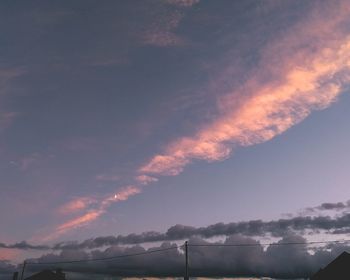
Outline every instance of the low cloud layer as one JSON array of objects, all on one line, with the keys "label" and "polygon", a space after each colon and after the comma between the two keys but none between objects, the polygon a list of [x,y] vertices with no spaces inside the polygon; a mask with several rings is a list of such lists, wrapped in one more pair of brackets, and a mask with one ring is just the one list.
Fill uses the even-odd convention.
[{"label": "low cloud layer", "polygon": [[228,223],[219,223],[203,227],[195,227],[177,224],[169,228],[165,233],[155,232],[146,232],[139,234],[134,234],[114,236],[105,236],[86,240],[80,243],[74,242],[65,242],[57,244],[54,249],[83,249],[87,248],[91,249],[106,246],[126,244],[135,244],[148,242],[171,241],[187,239],[197,236],[204,238],[209,238],[219,236],[228,236],[234,234],[240,234],[248,236],[260,236],[271,235],[275,237],[281,237],[292,232],[304,233],[306,231],[317,233],[320,231],[324,231],[328,233],[342,233],[350,231],[349,225],[350,223],[350,214],[345,214],[338,217],[322,216],[310,217],[312,216],[300,216],[286,219],[282,219],[270,221],[256,220]]},{"label": "low cloud layer", "polygon": [[[277,245],[281,243],[303,243],[306,239],[297,235],[288,235],[273,245],[263,248],[257,240],[239,235],[228,236],[223,243],[211,243],[199,238],[190,238],[189,255],[190,276],[195,277],[203,276],[208,277],[269,277],[283,279],[289,279],[309,277],[321,267],[323,267],[342,252],[350,248],[344,245],[339,244],[317,249],[311,254],[305,244],[291,245]],[[87,278],[98,279],[98,275],[118,278],[119,277],[180,277],[184,275],[184,255],[182,249],[171,249],[164,251],[106,261],[100,261],[85,263],[59,265],[65,271],[73,275],[84,274]],[[30,262],[50,262],[65,261],[81,259],[85,260],[99,258],[106,258],[114,256],[150,252],[155,250],[171,248],[177,245],[175,243],[165,242],[159,246],[147,249],[140,246],[126,247],[112,246],[102,251],[96,250],[89,252],[82,250],[63,250],[58,254],[48,254],[36,259],[30,260]],[[57,269],[58,265],[49,265],[29,264],[27,272],[29,274],[44,268]],[[243,244],[241,243],[253,245],[248,247],[212,246],[216,245]],[[190,246],[195,244],[203,246]]]}]

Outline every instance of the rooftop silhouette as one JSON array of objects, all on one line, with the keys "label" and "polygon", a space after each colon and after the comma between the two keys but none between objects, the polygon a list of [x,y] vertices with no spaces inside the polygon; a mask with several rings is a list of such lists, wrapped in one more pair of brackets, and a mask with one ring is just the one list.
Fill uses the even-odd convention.
[{"label": "rooftop silhouette", "polygon": [[341,254],[324,268],[319,270],[319,271],[310,278],[310,280],[343,280],[350,279],[350,254],[345,251]]},{"label": "rooftop silhouette", "polygon": [[66,280],[65,274],[63,273],[61,269],[57,269],[56,271],[46,270],[44,270],[29,277],[25,278],[25,280]]}]

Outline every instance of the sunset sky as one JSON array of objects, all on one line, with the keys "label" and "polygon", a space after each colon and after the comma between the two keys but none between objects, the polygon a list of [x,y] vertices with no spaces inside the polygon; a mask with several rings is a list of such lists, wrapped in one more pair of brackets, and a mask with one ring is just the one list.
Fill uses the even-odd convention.
[{"label": "sunset sky", "polygon": [[[181,241],[191,238],[218,238],[243,242],[247,236],[261,240],[270,236],[284,240],[286,232],[276,234],[280,219],[291,223],[287,233],[310,240],[347,238],[350,228],[344,221],[350,221],[350,171],[350,1],[290,0],[234,1],[230,0],[64,1],[6,1],[0,3],[0,277],[26,258],[45,257],[49,247],[52,254],[61,254],[67,244],[80,244],[79,250],[101,247],[95,245],[85,248],[84,241],[106,236],[123,237],[133,234],[143,242],[150,241],[141,233],[154,231],[156,243]],[[247,224],[257,220],[265,224],[261,232],[252,232],[250,227],[215,231],[215,224]],[[104,243],[100,246],[131,245],[138,243],[128,240]],[[293,224],[296,218],[303,220],[303,226]],[[330,224],[318,223],[318,218],[326,219]],[[69,248],[69,253],[79,249]]]}]

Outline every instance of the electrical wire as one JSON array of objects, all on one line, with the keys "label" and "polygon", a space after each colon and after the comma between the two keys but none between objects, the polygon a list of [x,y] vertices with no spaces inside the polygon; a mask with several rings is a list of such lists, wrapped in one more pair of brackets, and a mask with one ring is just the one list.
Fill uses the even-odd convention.
[{"label": "electrical wire", "polygon": [[100,261],[106,261],[116,259],[131,257],[144,255],[171,250],[176,249],[183,247],[183,245],[181,246],[175,246],[167,248],[160,249],[147,251],[138,253],[131,254],[119,255],[110,257],[91,259],[87,259],[77,260],[67,261],[47,262],[26,262],[27,265],[43,265],[60,264],[79,263],[87,262]]}]

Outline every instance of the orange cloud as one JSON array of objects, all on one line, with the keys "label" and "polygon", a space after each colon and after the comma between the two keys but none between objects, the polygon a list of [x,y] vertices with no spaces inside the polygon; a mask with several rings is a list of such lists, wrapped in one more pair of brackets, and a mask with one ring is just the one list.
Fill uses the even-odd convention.
[{"label": "orange cloud", "polygon": [[[146,175],[178,175],[192,160],[218,161],[228,157],[235,146],[249,146],[270,140],[306,118],[312,111],[326,108],[333,102],[342,91],[343,86],[350,81],[350,38],[339,31],[350,11],[350,5],[339,5],[339,14],[330,13],[327,21],[323,14],[317,14],[318,17],[306,26],[301,24],[293,29],[290,34],[278,41],[264,52],[260,68],[256,73],[242,88],[243,94],[234,90],[221,100],[220,112],[219,116],[192,136],[180,138],[174,141],[167,146],[164,152],[154,156],[139,169],[139,174]],[[260,82],[267,73],[273,75],[269,82]],[[268,63],[280,55],[283,54],[278,63]],[[305,44],[309,47],[300,47]]]}]

